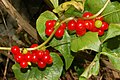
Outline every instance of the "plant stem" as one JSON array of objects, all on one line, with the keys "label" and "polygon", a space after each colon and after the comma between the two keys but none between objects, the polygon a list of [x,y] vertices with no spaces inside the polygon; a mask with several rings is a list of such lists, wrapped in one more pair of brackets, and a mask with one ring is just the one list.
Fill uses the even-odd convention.
[{"label": "plant stem", "polygon": [[47,40],[37,47],[33,48],[29,48],[26,50],[34,50],[40,48],[41,48],[47,44],[52,38],[57,30],[61,24],[74,18],[75,17],[71,17],[67,18],[59,23],[59,20],[54,27],[55,27],[55,29],[52,33],[47,39]]},{"label": "plant stem", "polygon": [[87,20],[92,19],[100,15],[104,10],[107,6],[110,0],[107,0],[104,6],[103,5],[103,9],[102,7],[101,10],[92,16],[88,17],[83,17],[84,20]]},{"label": "plant stem", "polygon": [[[37,47],[33,48],[25,48],[28,50],[33,50],[41,48],[45,46],[52,38],[57,30],[61,24],[70,20],[74,18],[75,17],[71,17],[67,18],[59,23],[59,20],[57,21],[54,27],[55,27],[55,28],[51,35],[47,38],[47,40]],[[9,47],[0,47],[0,50],[11,50],[11,48]],[[23,48],[20,48],[21,51]]]}]

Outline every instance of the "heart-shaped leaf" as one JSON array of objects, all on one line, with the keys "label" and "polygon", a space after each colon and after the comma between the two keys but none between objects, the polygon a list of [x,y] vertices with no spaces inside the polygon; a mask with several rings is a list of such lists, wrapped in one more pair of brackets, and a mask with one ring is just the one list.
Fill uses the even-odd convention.
[{"label": "heart-shaped leaf", "polygon": [[57,20],[57,18],[55,14],[49,11],[46,11],[42,13],[38,18],[36,22],[36,28],[40,36],[43,40],[46,40],[47,38],[45,34],[45,28],[46,28],[45,24],[47,20]]},{"label": "heart-shaped leaf", "polygon": [[39,69],[37,66],[26,69],[21,69],[18,63],[14,64],[12,68],[14,72],[15,76],[17,79],[18,80],[58,80],[61,75],[63,68],[63,63],[60,57],[58,57],[60,56],[55,53],[50,53],[53,59],[53,64],[51,66],[47,66],[44,70]]},{"label": "heart-shaped leaf", "polygon": [[71,50],[74,52],[76,52],[80,50],[89,49],[99,52],[100,45],[101,43],[98,37],[98,34],[96,33],[91,32],[87,32],[84,36],[80,37],[77,38],[72,40],[71,43]]}]

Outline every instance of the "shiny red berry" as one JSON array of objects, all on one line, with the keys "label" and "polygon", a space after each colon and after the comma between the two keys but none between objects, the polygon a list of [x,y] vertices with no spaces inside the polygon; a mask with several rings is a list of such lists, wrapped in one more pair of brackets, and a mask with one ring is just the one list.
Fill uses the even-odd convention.
[{"label": "shiny red berry", "polygon": [[14,55],[14,57],[15,61],[19,63],[23,61],[25,59],[23,55],[24,54],[19,53],[21,54]]},{"label": "shiny red berry", "polygon": [[80,31],[76,31],[77,36],[81,36],[85,35],[86,31],[86,29]]},{"label": "shiny red berry", "polygon": [[38,58],[36,54],[37,53],[33,53],[31,58],[31,62],[34,63],[38,62]]},{"label": "shiny red berry", "polygon": [[44,54],[41,60],[46,63],[49,61],[50,57],[50,55]]},{"label": "shiny red berry", "polygon": [[17,46],[12,46],[11,50],[12,54],[16,55],[20,53],[20,48]]},{"label": "shiny red berry", "polygon": [[75,30],[75,29],[77,22],[74,20],[70,20],[68,23],[67,29],[70,30]]},{"label": "shiny red berry", "polygon": [[75,29],[78,33],[79,32],[86,29],[85,26],[84,21],[78,20],[77,19],[77,23]]},{"label": "shiny red berry", "polygon": [[44,51],[42,50],[38,50],[36,53],[37,58],[40,59],[43,57]]},{"label": "shiny red berry", "polygon": [[46,63],[42,61],[38,61],[38,67],[41,68],[45,68],[46,67]]},{"label": "shiny red berry", "polygon": [[50,55],[50,58],[47,63],[48,64],[52,64],[53,63],[53,59]]},{"label": "shiny red berry", "polygon": [[103,21],[104,19],[102,16],[101,17],[97,17],[94,19],[99,20]]},{"label": "shiny red berry", "polygon": [[29,52],[25,53],[27,54],[24,54],[25,59],[27,62],[31,62],[32,56],[33,55]]},{"label": "shiny red berry", "polygon": [[94,15],[90,12],[84,12],[82,16],[83,17],[89,17]]},{"label": "shiny red berry", "polygon": [[22,68],[27,68],[28,64],[26,61],[24,61],[20,62],[21,69]]},{"label": "shiny red berry", "polygon": [[59,28],[64,29],[66,28],[66,23],[62,23]]},{"label": "shiny red berry", "polygon": [[98,31],[98,35],[101,36],[104,34],[104,31],[99,29]]},{"label": "shiny red berry", "polygon": [[55,33],[55,37],[57,38],[61,38],[64,34],[64,29],[60,28],[59,27]]},{"label": "shiny red berry", "polygon": [[102,22],[102,27],[101,25],[100,30],[104,30],[103,31],[108,29],[109,26],[107,22]]},{"label": "shiny red berry", "polygon": [[50,36],[54,30],[54,28],[46,28],[45,30],[45,34],[48,36]]},{"label": "shiny red berry", "polygon": [[[29,47],[32,48],[34,48],[38,46],[38,44],[33,44]],[[32,50],[32,53],[36,53],[37,50]]]},{"label": "shiny red berry", "polygon": [[46,26],[46,28],[53,28],[56,22],[56,20],[47,20],[45,24]]}]

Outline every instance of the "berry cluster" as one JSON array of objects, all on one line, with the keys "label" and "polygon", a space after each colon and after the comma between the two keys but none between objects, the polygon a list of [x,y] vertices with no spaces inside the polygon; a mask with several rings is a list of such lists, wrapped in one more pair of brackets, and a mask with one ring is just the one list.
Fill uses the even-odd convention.
[{"label": "berry cluster", "polygon": [[[75,19],[71,19],[73,20],[68,21],[67,26],[67,30],[71,31],[75,31],[77,35],[78,36],[82,36],[88,31],[94,32],[98,32],[98,35],[101,36],[103,35],[105,30],[107,30],[109,26],[108,23],[103,20],[103,17],[96,17],[96,18],[88,20],[84,20],[81,18]],[[46,25],[45,23],[46,27],[45,32],[47,36],[50,36],[54,29],[54,26],[56,22],[56,20],[50,20],[46,21]],[[61,38],[64,34],[64,30],[66,29],[66,23],[63,23],[56,32],[55,35],[57,38]],[[90,12],[85,12],[82,16],[82,17],[86,17],[86,18],[94,15]]]},{"label": "berry cluster", "polygon": [[[17,46],[12,46],[11,51],[14,56],[15,61],[20,64],[21,68],[25,68],[29,65],[27,64],[31,62],[37,64],[39,68],[45,68],[47,64],[50,65],[48,64],[52,64],[53,60],[51,56],[50,57],[50,52],[48,50],[42,51],[44,50],[33,50],[30,52],[31,51],[26,51],[28,52],[23,54],[22,52],[21,52],[19,47]],[[35,44],[31,45],[31,48],[37,47],[38,45],[39,44]]]},{"label": "berry cluster", "polygon": [[[45,26],[46,24],[45,34],[48,36],[50,36],[54,30],[54,25],[56,24],[56,20],[48,20],[47,22],[46,20]],[[55,33],[55,37],[57,38],[61,38],[64,34],[64,31],[66,27],[66,23],[61,24],[60,26]]]}]

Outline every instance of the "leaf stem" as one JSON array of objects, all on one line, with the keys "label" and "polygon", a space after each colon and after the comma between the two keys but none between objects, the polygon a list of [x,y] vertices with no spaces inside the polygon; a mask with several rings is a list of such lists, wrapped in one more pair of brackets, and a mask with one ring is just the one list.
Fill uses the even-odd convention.
[{"label": "leaf stem", "polygon": [[107,0],[104,6],[103,5],[103,9],[102,7],[101,10],[92,16],[88,17],[83,17],[84,20],[87,20],[92,19],[100,15],[104,10],[107,6],[110,0]]}]

